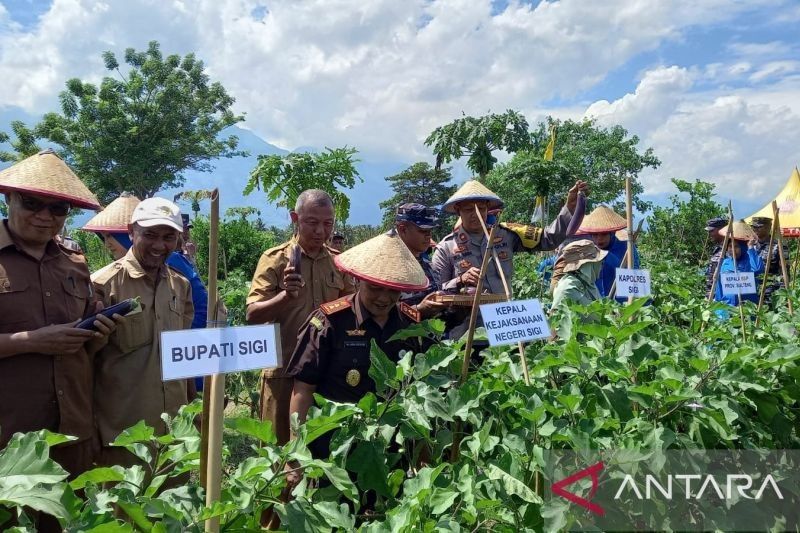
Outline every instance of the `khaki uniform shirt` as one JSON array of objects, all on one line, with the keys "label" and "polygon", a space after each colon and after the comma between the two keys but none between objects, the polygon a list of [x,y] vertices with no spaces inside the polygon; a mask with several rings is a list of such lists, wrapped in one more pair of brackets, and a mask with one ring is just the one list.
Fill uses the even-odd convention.
[{"label": "khaki uniform shirt", "polygon": [[[46,429],[77,437],[81,440],[91,437],[93,433],[92,400],[92,361],[84,349],[70,355],[54,355],[35,353],[18,354],[0,359],[0,448],[4,447],[13,433]],[[83,256],[53,242],[49,243],[41,260],[31,257],[15,244],[8,230],[6,219],[0,222],[0,332],[5,334],[36,330],[49,325],[68,323],[88,316],[94,308],[88,268]]]},{"label": "khaki uniform shirt", "polygon": [[94,280],[95,291],[106,307],[116,304],[129,298],[140,297],[142,312],[129,315],[110,337],[108,345],[96,355],[95,407],[97,423],[103,445],[111,442],[124,430],[142,420],[162,434],[167,430],[160,417],[162,413],[176,414],[179,408],[188,402],[187,380],[161,381],[160,332],[190,328],[194,313],[189,282],[182,276],[165,265],[159,272],[157,284],[149,278],[130,249],[126,256],[116,261]]},{"label": "khaki uniform shirt", "polygon": [[[445,237],[437,246],[432,263],[433,270],[444,290],[454,290],[458,288],[458,277],[472,267],[480,268],[486,247],[486,238],[483,233],[471,234],[459,228]],[[513,231],[500,226],[496,232],[493,245],[497,253],[507,281],[510,285],[513,274],[513,253],[518,252],[546,251],[554,249],[566,238],[566,231],[572,216],[570,211],[564,206],[557,217],[542,233],[537,245],[530,247],[525,246],[521,237]],[[505,294],[501,278],[494,259],[490,259],[482,288],[492,294]],[[542,231],[532,226],[526,229],[533,231]]]},{"label": "khaki uniform shirt", "polygon": [[[300,327],[305,321],[314,309],[325,303],[355,292],[354,284],[351,278],[341,273],[336,267],[333,261],[333,255],[337,252],[325,247],[314,259],[303,252],[301,258],[301,273],[306,285],[301,288],[297,297],[288,300],[280,322],[281,349],[282,361],[278,362],[281,367],[288,360],[294,349]],[[266,250],[259,260],[246,301],[247,305],[272,299],[285,289],[283,281],[284,270],[289,264],[292,250],[297,241],[293,239],[276,247]]]}]

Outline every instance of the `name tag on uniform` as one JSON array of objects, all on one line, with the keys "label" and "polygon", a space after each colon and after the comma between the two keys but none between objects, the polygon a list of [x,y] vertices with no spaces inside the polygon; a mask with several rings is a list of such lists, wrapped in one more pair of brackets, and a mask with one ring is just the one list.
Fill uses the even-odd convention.
[{"label": "name tag on uniform", "polygon": [[344,340],[344,348],[349,349],[359,349],[368,347],[368,342],[365,340]]}]

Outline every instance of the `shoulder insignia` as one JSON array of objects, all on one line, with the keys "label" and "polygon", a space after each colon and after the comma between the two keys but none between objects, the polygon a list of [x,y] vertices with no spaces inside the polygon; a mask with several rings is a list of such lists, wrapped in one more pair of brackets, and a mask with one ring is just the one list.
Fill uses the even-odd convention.
[{"label": "shoulder insignia", "polygon": [[411,306],[404,302],[399,303],[399,308],[400,312],[415,322],[420,322],[421,318],[420,312],[415,308]]},{"label": "shoulder insignia", "polygon": [[284,251],[288,246],[292,244],[292,241],[287,241],[269,249],[265,250],[263,254],[268,256],[272,256]]},{"label": "shoulder insignia", "polygon": [[496,244],[497,244],[503,241],[503,237],[502,236],[498,236],[494,238],[493,243]]},{"label": "shoulder insignia", "polygon": [[498,257],[500,260],[504,260],[508,258],[508,252],[504,250],[503,250],[498,253]]},{"label": "shoulder insignia", "polygon": [[327,244],[324,245],[324,246],[331,255],[338,255],[342,252],[331,247]]},{"label": "shoulder insignia", "polygon": [[323,329],[323,324],[322,320],[318,317],[316,316],[312,316],[309,322],[311,326],[320,331]]},{"label": "shoulder insignia", "polygon": [[542,233],[542,229],[536,226],[507,222],[501,222],[499,226],[517,235],[521,240],[524,247],[526,248],[533,249],[540,244]]},{"label": "shoulder insignia", "polygon": [[320,306],[320,309],[324,314],[329,315],[351,307],[352,305],[350,299],[346,297],[344,297],[333,301],[325,303]]},{"label": "shoulder insignia", "polygon": [[468,241],[468,237],[466,233],[459,233],[458,236],[459,241],[464,242]]},{"label": "shoulder insignia", "polygon": [[57,245],[64,251],[74,254],[79,254],[83,256],[84,252],[79,244],[75,240],[68,238],[61,238],[56,240]]}]

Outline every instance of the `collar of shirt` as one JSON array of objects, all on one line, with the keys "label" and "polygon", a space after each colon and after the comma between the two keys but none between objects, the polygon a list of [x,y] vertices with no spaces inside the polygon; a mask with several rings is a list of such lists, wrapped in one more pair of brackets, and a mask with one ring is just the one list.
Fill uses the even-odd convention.
[{"label": "collar of shirt", "polygon": [[312,256],[306,252],[304,248],[299,244],[299,240],[297,236],[293,236],[291,240],[292,246],[286,248],[287,257],[291,252],[291,250],[294,245],[299,245],[301,249],[303,255],[313,261],[316,261],[326,257],[330,256],[330,252],[324,243],[319,253],[315,256]]},{"label": "collar of shirt", "polygon": [[[361,304],[358,292],[348,297],[352,299],[352,303],[356,320],[357,328],[362,329],[367,321],[371,321],[375,326],[380,328],[377,323],[372,320],[371,313]],[[396,304],[390,311],[388,319],[385,325],[381,329],[388,327],[391,323],[399,318],[399,313]]]},{"label": "collar of shirt", "polygon": [[[14,246],[20,253],[25,253],[22,247],[20,247],[14,239],[8,227],[8,219],[3,219],[0,225],[0,251],[10,246]],[[46,247],[45,256],[41,259],[43,260],[49,257],[53,257],[59,255],[59,250],[58,246],[54,240],[51,240]]]},{"label": "collar of shirt", "polygon": [[[121,264],[132,278],[139,278],[147,276],[147,272],[142,267],[134,255],[133,248],[131,248],[121,260]],[[162,279],[167,277],[167,266],[163,264],[159,270],[159,275]]]}]

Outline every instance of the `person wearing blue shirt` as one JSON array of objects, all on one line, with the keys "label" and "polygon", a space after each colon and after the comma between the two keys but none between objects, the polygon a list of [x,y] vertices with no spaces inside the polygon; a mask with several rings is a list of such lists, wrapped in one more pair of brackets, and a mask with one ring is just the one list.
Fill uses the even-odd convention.
[{"label": "person wearing blue shirt", "polygon": [[[596,282],[598,290],[602,296],[607,297],[613,287],[617,268],[627,268],[627,259],[623,260],[627,254],[627,242],[618,238],[614,233],[628,226],[626,220],[608,207],[601,205],[596,208],[585,218],[580,227],[579,234],[591,236],[592,241],[602,250],[608,252],[603,261],[601,273]],[[633,268],[640,268],[639,253],[634,244],[633,251]],[[616,298],[622,302],[626,298]]]},{"label": "person wearing blue shirt", "polygon": [[[733,222],[733,238],[729,242],[728,250],[720,267],[720,273],[715,288],[714,299],[734,307],[738,306],[743,301],[749,301],[757,303],[759,298],[759,294],[736,294],[724,295],[722,289],[722,273],[751,272],[758,274],[764,273],[765,264],[756,247],[758,238],[749,226],[742,222]],[[723,236],[727,233],[728,227],[719,231]],[[722,318],[726,318],[726,313],[719,314]]]}]

